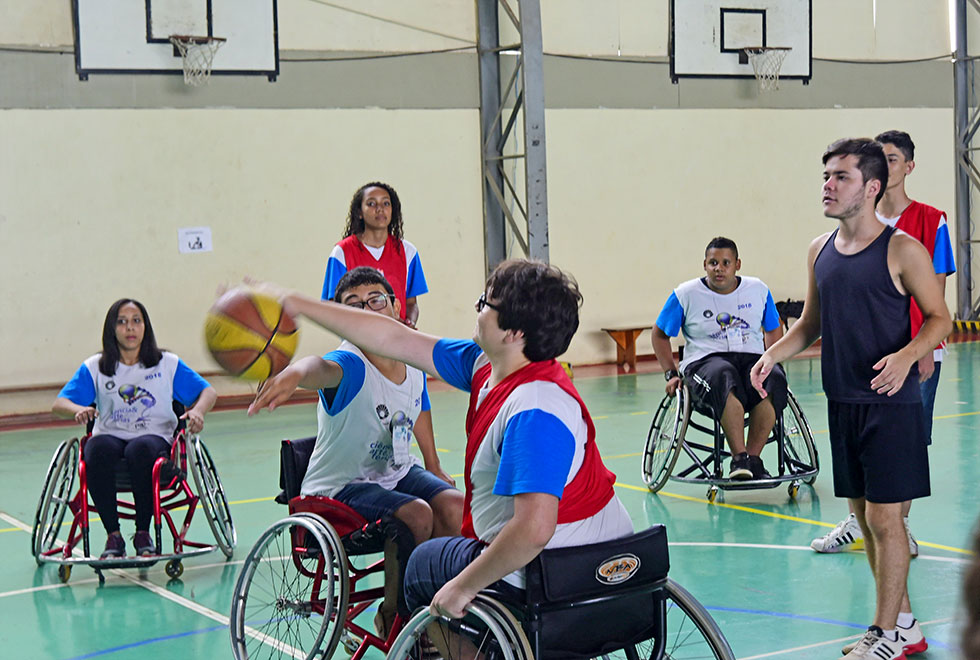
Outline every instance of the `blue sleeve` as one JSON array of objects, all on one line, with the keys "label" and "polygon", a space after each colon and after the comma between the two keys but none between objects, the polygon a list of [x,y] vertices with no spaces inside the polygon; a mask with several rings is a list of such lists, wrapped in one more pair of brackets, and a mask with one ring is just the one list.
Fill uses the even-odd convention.
[{"label": "blue sleeve", "polygon": [[417,251],[408,266],[406,280],[406,298],[412,298],[428,292],[427,284],[425,278]]},{"label": "blue sleeve", "polygon": [[667,300],[656,321],[656,326],[660,328],[667,336],[674,337],[679,333],[684,321],[684,311],[674,291]]},{"label": "blue sleeve", "polygon": [[495,495],[512,496],[523,493],[547,493],[561,498],[574,456],[575,442],[573,434],[556,416],[539,409],[521,411],[509,419],[505,429],[500,451],[501,459],[493,491]]},{"label": "blue sleeve", "polygon": [[332,300],[335,294],[337,285],[339,281],[347,271],[346,265],[331,256],[328,260],[321,296],[321,300]]},{"label": "blue sleeve", "polygon": [[192,369],[185,364],[182,360],[178,359],[178,363],[173,382],[173,394],[174,398],[186,407],[193,405],[197,400],[203,390],[209,387],[209,383]]},{"label": "blue sleeve", "polygon": [[947,224],[943,221],[937,229],[934,247],[933,260],[934,270],[936,274],[944,274],[949,275],[956,272],[954,253],[951,243]]},{"label": "blue sleeve", "polygon": [[93,376],[85,364],[82,363],[69,382],[59,392],[58,397],[67,399],[78,405],[85,406],[92,406],[96,400],[95,382]]},{"label": "blue sleeve", "polygon": [[764,331],[768,332],[776,329],[781,325],[781,321],[770,291],[767,291],[767,295],[763,317],[763,323],[762,323]]},{"label": "blue sleeve", "polygon": [[341,350],[335,350],[324,355],[322,359],[336,363],[343,370],[343,375],[337,387],[318,390],[321,404],[328,415],[333,416],[344,410],[361,390],[365,380],[365,367],[363,361],[353,353]]},{"label": "blue sleeve", "polygon": [[470,392],[473,373],[473,368],[476,361],[482,353],[482,349],[472,340],[454,339],[444,339],[439,340],[433,348],[433,362],[439,377],[452,386],[465,391]]},{"label": "blue sleeve", "polygon": [[423,381],[423,391],[421,401],[421,411],[426,411],[431,409],[431,405],[427,390],[427,376]]}]

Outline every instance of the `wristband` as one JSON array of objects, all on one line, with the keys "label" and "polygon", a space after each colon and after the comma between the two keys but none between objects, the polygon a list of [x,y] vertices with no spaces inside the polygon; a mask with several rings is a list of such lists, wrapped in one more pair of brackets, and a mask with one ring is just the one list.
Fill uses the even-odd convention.
[{"label": "wristband", "polygon": [[668,369],[664,373],[665,380],[669,382],[672,379],[680,376],[679,372],[675,369]]}]

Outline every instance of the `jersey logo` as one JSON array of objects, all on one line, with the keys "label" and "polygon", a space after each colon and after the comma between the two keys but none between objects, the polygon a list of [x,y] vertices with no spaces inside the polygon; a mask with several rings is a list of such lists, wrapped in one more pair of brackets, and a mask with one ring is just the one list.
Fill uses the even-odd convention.
[{"label": "jersey logo", "polygon": [[110,380],[106,382],[105,386],[107,390],[111,390],[115,388],[115,384],[113,380]]},{"label": "jersey logo", "polygon": [[606,560],[597,567],[595,576],[598,581],[604,584],[618,584],[626,581],[635,575],[640,567],[641,563],[640,559],[635,555],[627,552],[626,554],[618,555]]},{"label": "jersey logo", "polygon": [[379,404],[376,408],[376,412],[380,420],[382,421],[386,420],[389,416],[389,411],[387,407],[383,404]]},{"label": "jersey logo", "polygon": [[707,309],[702,312],[704,318],[711,318],[713,314],[714,313],[710,310]]},{"label": "jersey logo", "polygon": [[154,407],[156,403],[155,397],[148,391],[136,385],[124,385],[119,388],[118,393],[121,399],[128,405],[141,404],[143,409],[136,422],[145,420],[150,409]]}]

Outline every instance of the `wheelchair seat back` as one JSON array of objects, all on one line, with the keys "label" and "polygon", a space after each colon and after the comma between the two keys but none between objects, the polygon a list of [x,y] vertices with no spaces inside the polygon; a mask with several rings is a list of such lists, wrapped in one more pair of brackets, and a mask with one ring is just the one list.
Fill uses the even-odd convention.
[{"label": "wheelchair seat back", "polygon": [[[600,656],[629,644],[648,639],[660,628],[659,612],[664,600],[663,588],[669,569],[669,560],[666,530],[662,524],[628,537],[590,545],[544,550],[526,569],[527,606],[533,621],[536,612],[538,621],[532,625],[539,631],[544,657],[581,658]],[[597,639],[596,630],[602,630],[603,635]]]},{"label": "wheelchair seat back", "polygon": [[315,446],[316,437],[309,437],[296,440],[283,440],[280,449],[280,473],[279,484],[282,492],[276,497],[276,501],[282,504],[286,504],[292,499],[300,495],[301,486],[309,465],[310,459]]}]

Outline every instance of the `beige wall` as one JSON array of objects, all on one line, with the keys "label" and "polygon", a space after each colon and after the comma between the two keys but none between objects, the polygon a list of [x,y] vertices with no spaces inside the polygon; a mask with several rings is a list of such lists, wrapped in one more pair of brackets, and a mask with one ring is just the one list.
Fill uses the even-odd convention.
[{"label": "beige wall", "polygon": [[[422,328],[442,335],[468,336],[473,325],[472,304],[483,283],[483,252],[478,113],[474,106],[434,110],[398,108],[398,87],[384,100],[396,109],[301,109],[310,99],[285,71],[277,84],[222,78],[208,90],[186,91],[171,78],[101,76],[79,83],[66,56],[35,76],[22,74],[24,60],[0,56],[0,152],[0,342],[8,349],[0,374],[0,388],[65,381],[83,358],[98,349],[102,318],[111,301],[126,294],[146,301],[161,341],[201,371],[214,369],[201,344],[201,323],[216,286],[252,274],[318,294],[327,253],[340,236],[350,195],[360,183],[378,178],[392,182],[404,199],[406,235],[420,250],[431,292],[420,299]],[[585,295],[581,329],[566,358],[578,364],[611,360],[615,352],[601,326],[652,322],[673,285],[698,274],[704,243],[715,234],[729,235],[741,246],[745,273],[765,278],[777,299],[803,295],[804,255],[810,239],[831,226],[819,209],[820,153],[837,136],[871,135],[888,128],[908,129],[917,143],[917,168],[907,183],[913,196],[946,209],[953,207],[952,110],[928,99],[892,108],[848,107],[849,92],[816,77],[811,85],[759,99],[757,109],[724,108],[728,86],[697,80],[670,87],[664,107],[683,106],[694,89],[702,100],[684,109],[550,107],[547,117],[551,261],[577,276]],[[280,42],[286,57],[291,49],[389,51],[452,48],[474,40],[473,3],[453,0],[279,0]],[[873,16],[871,0],[814,1],[814,56],[842,59],[924,58],[948,51],[947,0],[888,0]],[[545,48],[553,52],[665,56],[667,1],[542,0]],[[71,46],[71,19],[65,0],[0,1],[0,45]],[[5,76],[16,75],[19,84],[51,88],[61,110],[4,102]],[[178,255],[177,228],[210,225],[216,248],[211,254]],[[629,97],[612,78],[577,80],[573,75],[551,82],[550,99],[567,97],[578,83]],[[765,109],[784,98],[805,99],[810,94],[840,94],[838,108]],[[274,95],[287,108],[259,110],[236,95],[233,108],[221,103],[230,88]],[[300,352],[321,352],[335,346],[336,339],[306,326]],[[159,83],[161,108],[139,109],[126,80],[137,90]],[[323,64],[323,71],[353,89],[366,84],[357,70]],[[856,93],[874,85],[874,66],[854,69],[848,83]],[[74,99],[85,99],[86,109],[70,107]],[[91,100],[104,93],[104,110]]]}]

